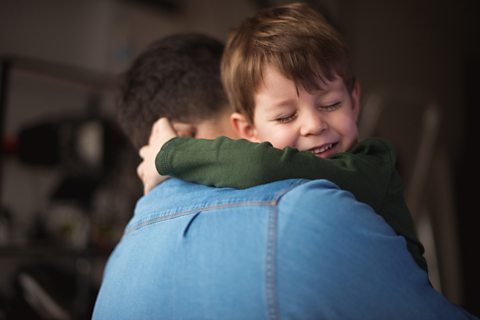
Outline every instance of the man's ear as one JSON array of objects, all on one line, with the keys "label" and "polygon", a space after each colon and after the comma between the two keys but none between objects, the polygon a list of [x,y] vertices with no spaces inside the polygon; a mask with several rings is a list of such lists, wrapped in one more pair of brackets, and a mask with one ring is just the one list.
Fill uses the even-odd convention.
[{"label": "man's ear", "polygon": [[351,95],[352,108],[353,110],[357,121],[359,120],[360,110],[360,103],[361,89],[360,84],[358,80],[355,80],[354,86],[350,95]]},{"label": "man's ear", "polygon": [[232,126],[237,133],[240,138],[248,140],[252,142],[260,142],[256,134],[256,130],[253,124],[251,124],[249,120],[246,117],[246,116],[240,113],[236,112],[234,112],[230,117],[230,121]]},{"label": "man's ear", "polygon": [[183,137],[195,137],[197,130],[197,129],[196,125],[188,123],[177,122],[175,121],[171,121],[171,124],[174,130],[177,134],[178,136]]}]

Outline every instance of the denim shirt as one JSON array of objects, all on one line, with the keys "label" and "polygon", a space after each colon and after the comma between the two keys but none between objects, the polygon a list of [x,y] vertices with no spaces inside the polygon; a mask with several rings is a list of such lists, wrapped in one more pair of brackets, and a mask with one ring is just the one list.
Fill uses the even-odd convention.
[{"label": "denim shirt", "polygon": [[395,234],[379,215],[375,214],[370,207],[355,200],[351,193],[342,190],[327,180],[310,181],[295,179],[275,182],[247,189],[214,188],[170,178],[138,201],[133,218],[127,225],[124,236],[110,256],[93,313],[93,319],[358,319],[467,319],[470,315],[447,300],[429,285],[427,274],[417,266],[407,250],[404,238]]}]

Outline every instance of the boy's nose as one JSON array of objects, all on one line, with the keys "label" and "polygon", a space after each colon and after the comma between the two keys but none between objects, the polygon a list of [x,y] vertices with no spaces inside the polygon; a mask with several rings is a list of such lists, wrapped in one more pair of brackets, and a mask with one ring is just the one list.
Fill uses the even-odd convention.
[{"label": "boy's nose", "polygon": [[305,114],[301,122],[300,134],[304,136],[309,135],[316,135],[322,133],[327,128],[327,124],[318,113],[312,112],[311,113]]}]

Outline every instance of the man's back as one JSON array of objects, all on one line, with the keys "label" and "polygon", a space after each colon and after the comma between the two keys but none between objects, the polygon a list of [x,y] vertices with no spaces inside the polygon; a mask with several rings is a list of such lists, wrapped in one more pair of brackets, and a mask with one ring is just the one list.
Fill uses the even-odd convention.
[{"label": "man's back", "polygon": [[93,315],[94,319],[277,319],[281,318],[324,319],[461,319],[466,317],[461,310],[446,300],[429,286],[426,273],[417,266],[407,251],[403,237],[397,236],[384,221],[367,206],[356,201],[351,194],[339,189],[328,181],[285,180],[244,190],[211,188],[174,179],[169,179],[140,200],[123,238],[113,253],[108,263]]}]

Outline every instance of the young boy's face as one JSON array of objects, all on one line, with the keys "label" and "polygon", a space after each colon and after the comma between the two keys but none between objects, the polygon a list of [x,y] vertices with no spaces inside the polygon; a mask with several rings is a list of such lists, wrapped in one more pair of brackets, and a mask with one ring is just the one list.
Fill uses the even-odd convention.
[{"label": "young boy's face", "polygon": [[359,114],[359,89],[357,85],[350,93],[340,76],[322,86],[322,90],[307,92],[301,87],[296,87],[293,81],[289,80],[272,67],[266,67],[264,74],[264,81],[260,86],[255,95],[255,102],[254,121],[251,132],[251,140],[258,141],[269,141],[274,147],[282,149],[288,145],[301,151],[310,151],[315,155],[323,158],[332,154],[348,150],[357,140],[358,134],[357,122]]}]

